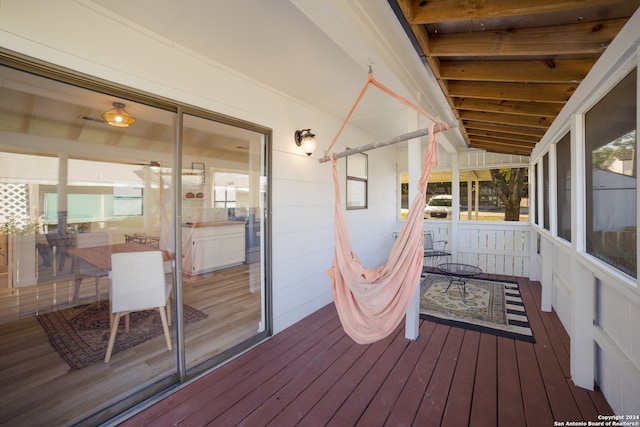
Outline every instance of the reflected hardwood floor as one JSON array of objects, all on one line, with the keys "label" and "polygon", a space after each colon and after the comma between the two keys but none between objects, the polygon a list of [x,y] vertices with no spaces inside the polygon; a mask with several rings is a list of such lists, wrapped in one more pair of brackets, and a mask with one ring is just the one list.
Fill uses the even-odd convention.
[{"label": "reflected hardwood floor", "polygon": [[[158,378],[175,371],[176,352],[167,350],[162,336],[147,341],[130,349],[114,354],[109,365],[101,362],[79,370],[72,370],[51,345],[35,314],[69,306],[73,296],[73,281],[61,280],[18,290],[7,290],[6,283],[0,283],[0,394],[0,425],[60,426],[74,424],[99,409],[111,405],[134,391],[148,386]],[[183,282],[185,303],[208,314],[207,318],[185,328],[187,368],[198,364],[257,333],[260,320],[260,275],[259,264],[250,264],[222,270],[196,277],[184,277]],[[96,301],[94,278],[86,278],[81,287],[81,303]],[[100,283],[100,299],[108,299],[108,279],[104,278]],[[171,333],[175,338],[175,326]]]}]

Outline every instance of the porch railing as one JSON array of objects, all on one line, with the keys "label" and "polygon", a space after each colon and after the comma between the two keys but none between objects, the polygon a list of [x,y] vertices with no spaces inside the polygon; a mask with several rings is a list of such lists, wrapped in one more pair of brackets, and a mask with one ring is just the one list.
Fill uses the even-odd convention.
[{"label": "porch railing", "polygon": [[[470,222],[464,221],[457,224],[456,236],[452,236],[451,223],[438,224],[434,222],[425,223],[425,229],[434,232],[434,238],[448,241],[447,249],[452,251],[454,261],[478,266],[486,273],[512,276],[529,277],[530,271],[530,227],[528,223],[522,222]],[[455,237],[455,241],[451,240]]]}]

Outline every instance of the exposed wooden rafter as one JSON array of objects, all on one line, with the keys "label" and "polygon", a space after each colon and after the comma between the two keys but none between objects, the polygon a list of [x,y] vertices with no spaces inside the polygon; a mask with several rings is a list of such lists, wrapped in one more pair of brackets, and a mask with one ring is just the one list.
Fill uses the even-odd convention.
[{"label": "exposed wooden rafter", "polygon": [[413,41],[420,56],[436,77],[456,116],[469,146],[494,152],[528,155],[598,59],[634,12],[640,7],[640,0],[522,0],[516,2],[509,0],[389,0]]}]

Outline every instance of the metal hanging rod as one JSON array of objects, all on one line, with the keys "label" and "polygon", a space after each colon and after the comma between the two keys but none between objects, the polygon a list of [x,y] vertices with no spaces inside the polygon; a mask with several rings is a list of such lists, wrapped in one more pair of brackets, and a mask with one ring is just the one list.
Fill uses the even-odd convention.
[{"label": "metal hanging rod", "polygon": [[[381,141],[372,143],[333,154],[335,158],[340,158],[355,154],[362,153],[371,150],[391,145],[408,140],[424,136],[429,134],[429,128],[425,128],[423,129],[404,134]],[[434,131],[440,132],[450,129],[454,127],[446,128],[440,124],[436,124]],[[329,162],[331,159],[329,155],[325,155],[319,159],[319,163]]]}]

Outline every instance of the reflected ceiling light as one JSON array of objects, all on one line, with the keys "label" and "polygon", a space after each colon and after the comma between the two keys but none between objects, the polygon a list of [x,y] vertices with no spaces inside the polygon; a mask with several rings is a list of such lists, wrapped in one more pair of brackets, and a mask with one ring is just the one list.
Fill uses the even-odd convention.
[{"label": "reflected ceiling light", "polygon": [[125,109],[125,104],[118,102],[113,102],[113,108],[105,112],[101,115],[104,120],[110,125],[118,127],[127,127],[135,122],[135,118],[128,113]]},{"label": "reflected ceiling light", "polygon": [[297,146],[302,147],[305,153],[309,156],[312,154],[316,147],[316,141],[315,136],[310,129],[304,129],[302,130],[296,130],[294,135],[295,141]]}]

